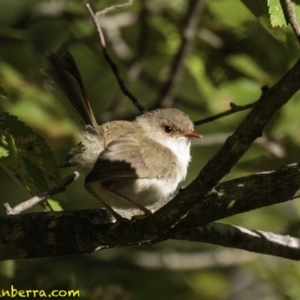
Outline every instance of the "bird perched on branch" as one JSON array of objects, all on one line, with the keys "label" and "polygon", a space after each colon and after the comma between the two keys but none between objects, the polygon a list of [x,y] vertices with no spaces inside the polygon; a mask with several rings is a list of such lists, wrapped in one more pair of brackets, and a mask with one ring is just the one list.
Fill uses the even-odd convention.
[{"label": "bird perched on branch", "polygon": [[84,126],[81,136],[81,142],[69,152],[71,153],[61,167],[75,166],[79,172],[86,174],[85,183],[86,190],[95,198],[100,201],[107,210],[117,219],[139,214],[150,215],[153,209],[161,206],[173,196],[180,182],[185,179],[190,158],[190,146],[192,138],[201,138],[200,134],[195,131],[193,123],[185,113],[175,108],[158,109],[141,114],[133,121],[113,121],[98,125],[93,113],[78,69],[72,56],[68,51],[62,54],[48,53],[45,57],[45,62],[47,67],[44,71],[66,99],[81,121]]}]

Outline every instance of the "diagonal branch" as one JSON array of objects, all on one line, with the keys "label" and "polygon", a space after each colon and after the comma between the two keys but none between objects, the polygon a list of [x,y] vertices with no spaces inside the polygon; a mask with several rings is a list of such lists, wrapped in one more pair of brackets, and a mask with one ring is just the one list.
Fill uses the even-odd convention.
[{"label": "diagonal branch", "polygon": [[110,11],[116,9],[122,8],[126,6],[130,6],[132,4],[133,0],[131,0],[126,3],[112,6],[105,9],[96,13],[95,14],[88,2],[86,6],[92,18],[92,20],[96,28],[99,35],[101,45],[104,57],[108,63],[116,78],[120,88],[124,95],[128,97],[139,111],[142,113],[146,111],[145,109],[135,96],[128,90],[122,78],[119,70],[117,66],[111,58],[106,48],[106,44],[103,32],[100,23],[99,17],[100,17]]},{"label": "diagonal branch", "polygon": [[[175,198],[150,217],[143,223],[143,227],[146,232],[166,232],[173,227],[179,222],[192,210],[198,205],[200,201],[213,191],[214,188],[223,177],[227,175],[238,161],[248,149],[256,138],[261,136],[264,128],[270,120],[283,105],[288,102],[295,92],[300,89],[300,60],[298,60],[292,68],[271,88],[263,93],[260,99],[256,104],[237,129],[232,136],[227,139],[225,143],[212,159],[207,163],[197,177],[185,190],[180,192]],[[157,224],[162,224],[162,226],[157,227]]]}]

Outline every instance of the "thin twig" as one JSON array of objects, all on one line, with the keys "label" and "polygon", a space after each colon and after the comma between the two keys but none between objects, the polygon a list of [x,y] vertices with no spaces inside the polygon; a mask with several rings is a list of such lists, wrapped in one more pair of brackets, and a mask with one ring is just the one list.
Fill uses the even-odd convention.
[{"label": "thin twig", "polygon": [[124,95],[128,97],[139,111],[142,113],[146,111],[146,110],[138,100],[126,87],[119,70],[117,66],[113,61],[108,53],[106,48],[106,44],[103,32],[100,23],[99,17],[100,17],[108,12],[113,10],[115,9],[119,9],[132,4],[133,0],[131,0],[126,3],[112,6],[105,9],[101,11],[94,13],[89,3],[85,4],[92,18],[92,20],[97,29],[99,36],[102,49],[104,57],[108,63],[112,70],[116,78],[120,88]]},{"label": "thin twig", "polygon": [[113,5],[102,10],[96,13],[96,15],[97,17],[101,15],[104,15],[111,11],[118,9],[121,9],[125,7],[131,6],[133,4],[134,0],[129,0],[128,2],[121,4],[119,4]]},{"label": "thin twig", "polygon": [[185,23],[182,32],[181,44],[176,54],[173,59],[172,65],[170,69],[168,79],[162,88],[159,96],[155,103],[155,107],[161,107],[172,106],[177,88],[180,80],[182,76],[184,64],[184,60],[186,57],[191,47],[191,45],[197,32],[197,27],[200,13],[204,6],[206,0],[194,0],[190,2],[187,14],[185,17]]},{"label": "thin twig", "polygon": [[285,16],[286,15],[288,23],[290,23],[298,40],[298,43],[300,43],[300,25],[298,20],[297,17],[294,5],[293,1],[289,0],[284,0],[286,12]]},{"label": "thin twig", "polygon": [[194,122],[194,125],[197,126],[210,122],[214,121],[215,120],[235,113],[241,111],[249,109],[254,107],[254,106],[257,102],[257,101],[243,106],[241,106],[235,105],[234,103],[230,103],[231,109],[228,110],[218,114],[202,119]]},{"label": "thin twig", "polygon": [[52,196],[66,190],[66,187],[74,181],[80,176],[79,172],[76,171],[71,174],[65,178],[55,187],[48,191],[46,191],[27,200],[19,204],[12,208],[10,207],[9,203],[5,203],[4,206],[6,210],[6,214],[9,215],[14,215],[19,214],[24,211],[28,209]]}]

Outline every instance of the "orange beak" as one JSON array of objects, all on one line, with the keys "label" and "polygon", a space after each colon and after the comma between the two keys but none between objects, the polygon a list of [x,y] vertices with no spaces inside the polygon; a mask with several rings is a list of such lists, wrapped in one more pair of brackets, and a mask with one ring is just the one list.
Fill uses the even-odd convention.
[{"label": "orange beak", "polygon": [[190,138],[202,138],[202,137],[198,132],[194,131],[189,131],[185,133],[184,136]]}]

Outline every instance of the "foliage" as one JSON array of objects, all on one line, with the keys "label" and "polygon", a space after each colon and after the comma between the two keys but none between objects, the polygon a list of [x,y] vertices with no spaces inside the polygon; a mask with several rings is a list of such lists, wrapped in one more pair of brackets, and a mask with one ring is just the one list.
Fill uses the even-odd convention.
[{"label": "foliage", "polygon": [[[94,110],[99,122],[120,118],[131,118],[139,112],[122,94],[110,69],[102,55],[97,34],[81,1],[39,1],[27,0],[17,1],[1,0],[0,5],[0,135],[0,162],[32,196],[59,181],[59,176],[55,169],[66,156],[71,146],[76,144],[79,130],[77,119],[39,71],[44,67],[42,57],[46,51],[66,48],[73,54],[79,66]],[[104,299],[176,299],[268,299],[297,299],[299,292],[299,266],[294,262],[199,244],[168,241],[150,248],[116,249],[87,256],[64,259],[40,259],[2,264],[0,286],[6,289],[12,282],[19,288],[30,289],[80,288],[85,299],[95,299],[98,294]],[[260,97],[262,86],[272,86],[290,67],[298,56],[298,44],[293,32],[286,22],[282,1],[250,0],[239,1],[225,0],[209,0],[200,15],[192,47],[184,59],[182,79],[175,88],[176,92],[171,104],[184,110],[195,120],[227,110],[231,102],[242,105],[255,101]],[[107,15],[102,21],[109,51],[117,64],[128,87],[146,108],[154,107],[164,84],[168,79],[170,67],[181,43],[183,23],[190,1],[140,1],[136,0],[133,6]],[[226,179],[261,171],[270,170],[298,160],[299,144],[299,94],[277,114],[264,132],[265,143],[254,144]],[[299,231],[299,210],[296,201],[231,217],[226,222],[246,227],[296,235]],[[224,136],[229,135],[241,121],[245,113],[238,113],[201,126],[198,130],[205,137],[193,150],[193,160],[186,186],[224,142]],[[96,203],[83,191],[82,182],[77,182],[61,197],[70,200],[63,205],[66,210],[98,207]],[[4,170],[0,170],[1,202],[19,203],[29,197],[9,177]],[[95,2],[98,10],[107,7],[112,1]],[[152,264],[146,264],[151,258]]]}]

